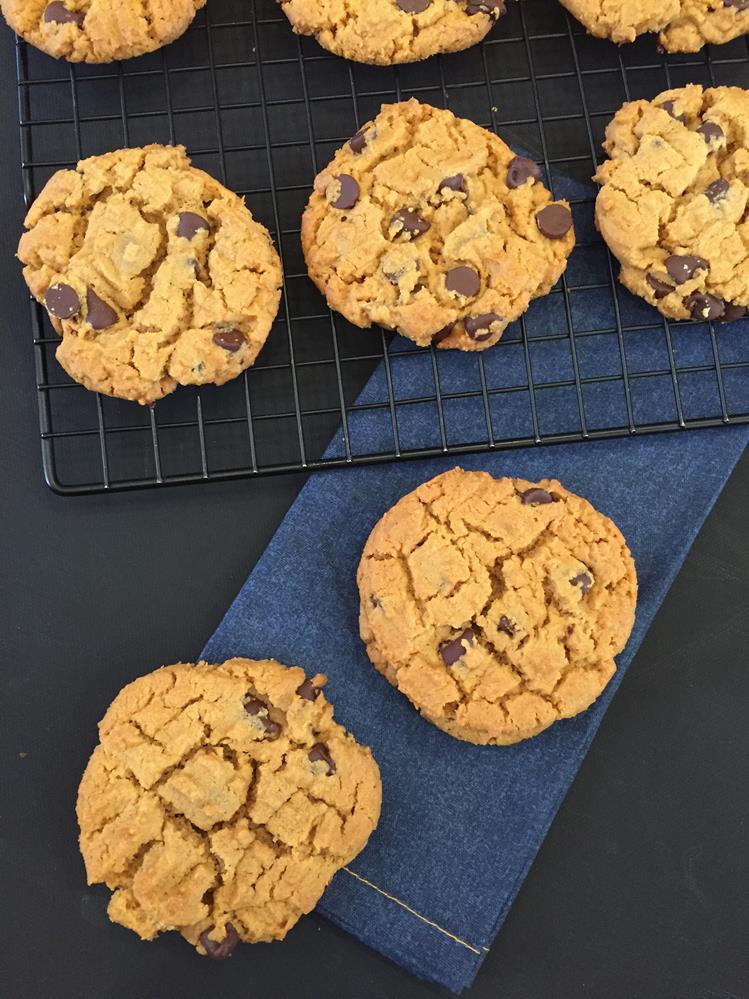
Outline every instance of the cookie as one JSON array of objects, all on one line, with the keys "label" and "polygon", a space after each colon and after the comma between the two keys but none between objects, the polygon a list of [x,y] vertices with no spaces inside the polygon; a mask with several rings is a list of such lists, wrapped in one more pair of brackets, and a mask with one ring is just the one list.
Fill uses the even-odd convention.
[{"label": "cookie", "polygon": [[18,253],[30,291],[45,307],[62,341],[55,356],[71,377],[91,390],[148,404],[172,392],[178,385],[223,384],[253,364],[266,339],[279,306],[282,267],[267,230],[254,219],[241,198],[192,165],[183,148],[156,146],[125,149],[84,160],[73,170],[60,170],[49,180],[27,215]]},{"label": "cookie", "polygon": [[371,0],[359,3],[350,3],[345,0],[278,0],[295,31],[300,34],[314,36],[320,45],[337,55],[356,61],[371,64],[390,65],[421,60],[438,53],[461,51],[480,42],[506,10],[504,0]]},{"label": "cookie", "polygon": [[749,298],[749,92],[735,87],[704,88],[691,84],[684,88],[665,91],[651,101],[639,100],[624,105],[607,126],[604,147],[611,158],[600,166],[594,179],[603,185],[596,202],[596,224],[608,245],[621,264],[620,280],[631,292],[643,297],[668,318],[729,321],[746,315]]},{"label": "cookie", "polygon": [[556,721],[582,712],[600,695],[615,672],[614,656],[623,649],[633,626],[637,587],[634,562],[619,529],[606,517],[552,479],[535,483],[456,468],[422,485],[395,504],[375,526],[365,546],[357,576],[360,595],[360,632],[373,665],[431,722],[456,738],[479,744],[506,745],[534,736]]},{"label": "cookie", "polygon": [[379,115],[360,129],[318,176],[302,222],[302,242],[309,273],[331,306],[359,328],[376,324],[396,330],[418,344],[477,351],[497,343],[506,327],[526,310],[532,298],[547,293],[562,274],[575,241],[570,210],[566,202],[553,202],[534,161],[514,154],[499,137],[468,121],[415,100],[383,107]]},{"label": "cookie", "polygon": [[139,678],[119,692],[99,726],[100,740],[82,777],[77,802],[80,842],[89,884],[103,882],[113,891],[108,910],[110,918],[148,940],[167,930],[177,930],[204,956],[227,958],[239,940],[253,942],[282,939],[299,918],[315,906],[334,874],[362,850],[378,821],[381,798],[380,772],[371,754],[333,720],[333,710],[323,694],[324,675],[306,679],[303,670],[273,662],[237,658],[220,665],[176,664]]},{"label": "cookie", "polygon": [[64,58],[72,62],[103,63],[132,58],[155,50],[173,41],[183,34],[193,20],[197,11],[205,5],[206,0],[156,0],[148,3],[107,0],[0,0],[0,9],[11,28],[26,41],[55,58]]},{"label": "cookie", "polygon": [[706,44],[722,44],[749,32],[749,3],[745,0],[669,0],[656,4],[649,0],[561,0],[562,4],[596,37],[608,38],[617,43],[633,42],[641,33],[658,32],[660,46],[668,52],[696,52]]}]

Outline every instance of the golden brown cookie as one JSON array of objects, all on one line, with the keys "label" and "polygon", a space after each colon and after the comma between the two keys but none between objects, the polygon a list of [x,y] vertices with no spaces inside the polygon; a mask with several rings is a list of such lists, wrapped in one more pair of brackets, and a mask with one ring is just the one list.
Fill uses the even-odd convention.
[{"label": "golden brown cookie", "polygon": [[582,712],[599,696],[616,670],[613,657],[623,649],[633,626],[637,587],[634,563],[622,535],[613,522],[552,479],[535,483],[456,468],[431,480],[405,496],[380,519],[365,545],[357,577],[360,594],[360,632],[373,665],[431,722],[457,738],[475,743],[505,745],[536,735],[557,720]]},{"label": "golden brown cookie", "polygon": [[206,0],[115,0],[0,0],[0,9],[11,28],[28,42],[55,58],[64,58],[73,62],[104,63],[132,58],[160,48],[182,35]]},{"label": "golden brown cookie", "polygon": [[49,181],[27,214],[18,254],[24,265],[24,276],[34,296],[45,305],[56,330],[63,336],[56,357],[70,376],[92,390],[146,404],[167,395],[179,385],[222,384],[252,365],[266,340],[279,305],[282,267],[267,230],[254,220],[244,201],[201,170],[192,167],[183,147],[153,146],[125,149],[84,160],[73,170],[60,170]]},{"label": "golden brown cookie", "polygon": [[639,100],[624,105],[608,125],[604,147],[611,157],[597,171],[595,179],[603,185],[596,202],[596,224],[608,245],[621,264],[620,281],[670,318],[729,321],[746,315],[749,296],[749,92],[737,87],[704,88],[691,85],[661,93],[651,101]]},{"label": "golden brown cookie", "polygon": [[660,45],[668,52],[696,52],[706,44],[722,44],[749,32],[749,0],[666,0],[656,3],[651,0],[560,0],[563,4],[594,36],[608,38],[617,43],[633,42],[641,33],[658,32]]},{"label": "golden brown cookie", "polygon": [[177,930],[201,953],[216,958],[228,957],[238,941],[255,942],[282,939],[297,920],[314,907],[335,873],[363,849],[379,818],[381,795],[379,770],[371,754],[333,720],[333,710],[320,689],[327,680],[322,674],[306,680],[303,670],[273,662],[237,658],[220,665],[181,664],[165,667],[134,681],[118,694],[99,726],[100,740],[82,777],[77,804],[81,846],[89,884],[103,882],[114,891],[108,908],[110,918],[149,940],[164,931]]},{"label": "golden brown cookie", "polygon": [[297,33],[314,36],[320,45],[339,56],[363,63],[387,65],[417,61],[435,54],[463,50],[480,42],[506,10],[504,0],[369,0],[351,3],[347,0],[277,0]]},{"label": "golden brown cookie", "polygon": [[329,166],[318,175],[302,223],[302,242],[309,273],[331,306],[360,328],[376,324],[396,330],[418,344],[477,351],[497,343],[508,324],[525,312],[531,299],[548,292],[564,270],[574,242],[571,212],[566,202],[553,202],[534,161],[515,155],[500,138],[469,121],[414,100],[386,106],[337,153]]}]

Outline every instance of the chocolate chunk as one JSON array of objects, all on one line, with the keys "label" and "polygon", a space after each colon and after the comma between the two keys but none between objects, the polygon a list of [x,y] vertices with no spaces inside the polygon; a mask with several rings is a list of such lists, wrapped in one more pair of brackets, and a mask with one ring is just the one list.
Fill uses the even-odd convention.
[{"label": "chocolate chunk", "polygon": [[536,162],[528,158],[521,156],[515,156],[510,162],[508,167],[506,179],[507,184],[510,189],[515,189],[521,186],[529,179],[539,180],[541,176],[541,170]]},{"label": "chocolate chunk", "polygon": [[536,214],[536,221],[539,231],[549,239],[562,239],[572,227],[573,221],[571,211],[566,206],[559,204],[550,204]]},{"label": "chocolate chunk", "polygon": [[296,690],[296,694],[307,701],[313,701],[320,695],[321,691],[319,687],[315,685],[311,679],[305,679],[301,685]]},{"label": "chocolate chunk", "polygon": [[686,121],[686,115],[678,115],[675,111],[675,102],[672,100],[668,100],[657,106],[669,114],[673,118],[683,123]]},{"label": "chocolate chunk", "polygon": [[711,203],[715,203],[722,198],[723,198],[730,188],[729,182],[721,178],[710,184],[705,190],[705,195]]},{"label": "chocolate chunk", "polygon": [[452,332],[455,327],[456,323],[452,322],[437,332],[432,339],[432,344],[437,345],[447,338]]},{"label": "chocolate chunk", "polygon": [[467,298],[473,298],[479,293],[480,287],[480,276],[477,271],[470,267],[466,266],[459,266],[449,270],[445,276],[445,286],[448,292],[452,292]]},{"label": "chocolate chunk", "polygon": [[655,299],[659,300],[663,298],[668,294],[674,290],[673,286],[667,284],[651,274],[647,274],[646,277],[647,282],[653,290]]},{"label": "chocolate chunk", "polygon": [[724,0],[724,7],[728,8],[732,8],[740,12],[749,9],[749,0]]},{"label": "chocolate chunk", "polygon": [[516,631],[516,627],[506,615],[502,615],[499,620],[498,629],[506,634],[510,637],[514,636]]},{"label": "chocolate chunk", "polygon": [[463,174],[457,174],[455,175],[444,178],[439,184],[438,190],[440,191],[446,189],[457,192],[466,192],[465,179]]},{"label": "chocolate chunk", "polygon": [[693,319],[698,320],[712,320],[721,318],[724,314],[725,308],[725,303],[720,299],[708,293],[694,292],[684,300],[684,305],[690,312]]},{"label": "chocolate chunk", "polygon": [[368,144],[368,140],[363,129],[359,129],[351,138],[349,141],[349,146],[352,152],[358,155],[365,149]]},{"label": "chocolate chunk", "polygon": [[406,13],[411,14],[416,14],[424,12],[431,4],[432,0],[396,0],[397,6]]},{"label": "chocolate chunk", "polygon": [[574,586],[579,586],[583,596],[586,596],[592,587],[593,583],[593,578],[588,572],[582,572],[570,579],[570,583]]},{"label": "chocolate chunk", "polygon": [[281,732],[281,725],[272,720],[269,716],[269,712],[268,705],[260,699],[249,693],[245,698],[243,703],[246,713],[253,717],[257,717],[262,724],[267,734],[273,737],[277,737]]},{"label": "chocolate chunk", "polygon": [[234,328],[226,328],[222,326],[217,328],[213,336],[213,342],[218,346],[226,350],[231,353],[236,353],[246,343],[245,338],[242,332]]},{"label": "chocolate chunk", "polygon": [[200,942],[205,950],[207,956],[215,960],[223,960],[229,957],[233,952],[239,942],[239,936],[231,923],[227,923],[225,928],[226,930],[226,935],[222,941],[214,941],[209,935],[215,927],[211,926],[200,934]]},{"label": "chocolate chunk", "polygon": [[494,0],[494,3],[489,0],[469,0],[466,7],[466,11],[468,15],[475,15],[481,13],[486,14],[495,20],[497,20],[507,11],[503,0]]},{"label": "chocolate chunk", "polygon": [[66,284],[58,283],[49,287],[45,295],[45,305],[50,315],[58,319],[65,320],[71,318],[79,313],[81,304],[78,296],[74,289]]},{"label": "chocolate chunk", "polygon": [[727,301],[724,305],[724,312],[721,318],[721,322],[731,322],[743,318],[749,313],[749,309],[747,307],[736,304]]},{"label": "chocolate chunk", "polygon": [[196,213],[190,212],[180,212],[178,218],[179,220],[176,232],[177,236],[191,240],[193,239],[197,232],[203,230],[210,231],[210,227],[208,221]]},{"label": "chocolate chunk", "polygon": [[407,238],[414,238],[428,231],[431,227],[429,223],[415,212],[408,209],[401,209],[392,216],[389,226],[389,232],[392,238],[403,235]]},{"label": "chocolate chunk", "polygon": [[670,275],[677,284],[682,284],[691,278],[698,269],[708,270],[709,266],[708,262],[698,256],[690,255],[671,255],[666,259],[665,264],[667,270]]},{"label": "chocolate chunk", "polygon": [[344,210],[354,207],[359,199],[360,189],[358,184],[353,177],[343,174],[336,178],[340,188],[340,192],[336,200],[332,204],[333,208]]},{"label": "chocolate chunk", "polygon": [[336,766],[334,761],[330,754],[327,746],[323,743],[316,743],[312,748],[308,754],[308,760],[312,763],[319,761],[326,762],[328,769],[327,776],[331,776],[336,773]]},{"label": "chocolate chunk", "polygon": [[193,270],[196,280],[201,280],[202,276],[202,271],[201,266],[198,260],[194,258],[189,258],[187,261],[187,265],[191,267]]},{"label": "chocolate chunk", "polygon": [[464,320],[464,326],[466,334],[474,341],[479,342],[489,339],[493,334],[491,328],[492,324],[504,322],[501,317],[495,313],[488,313],[473,317],[469,317]]},{"label": "chocolate chunk", "polygon": [[74,23],[79,27],[83,24],[86,15],[86,11],[71,11],[59,0],[54,0],[54,2],[49,3],[44,11],[43,18],[44,22],[49,23],[63,24]]},{"label": "chocolate chunk", "polygon": [[464,656],[466,650],[464,644],[472,645],[476,634],[473,626],[468,626],[457,639],[447,641],[440,645],[439,651],[445,665],[451,666]]},{"label": "chocolate chunk", "polygon": [[709,145],[714,142],[718,142],[724,138],[724,133],[721,127],[715,123],[710,121],[705,121],[697,128],[697,132],[702,135],[705,142]]},{"label": "chocolate chunk", "polygon": [[522,504],[535,506],[555,502],[554,496],[545,490],[539,487],[534,487],[520,493]]},{"label": "chocolate chunk", "polygon": [[86,319],[90,326],[95,330],[99,330],[109,328],[117,322],[118,316],[117,312],[101,299],[90,287],[87,291],[87,312]]}]

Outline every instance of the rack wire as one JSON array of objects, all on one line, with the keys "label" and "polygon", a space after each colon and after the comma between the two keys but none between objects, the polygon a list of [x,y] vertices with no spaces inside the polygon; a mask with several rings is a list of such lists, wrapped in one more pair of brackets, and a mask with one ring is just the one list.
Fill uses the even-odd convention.
[{"label": "rack wire", "polygon": [[[58,340],[40,306],[30,302],[44,471],[49,486],[60,493],[76,494],[359,465],[364,463],[749,422],[749,324],[670,323],[617,284],[617,267],[593,227],[594,173],[605,125],[622,102],[690,82],[749,86],[749,44],[746,38],[693,55],[662,56],[652,35],[622,48],[589,37],[555,0],[515,1],[481,47],[399,68],[364,67],[327,54],[311,39],[295,37],[275,0],[211,0],[187,33],[172,46],[124,64],[95,67],[57,63],[19,40],[16,52],[24,193],[29,204],[53,172],[89,155],[128,145],[183,142],[194,162],[246,197],[253,214],[271,230],[286,271],[283,299],[274,329],[255,367],[224,387],[183,388],[150,408],[101,396],[72,383],[54,359]],[[512,147],[539,160],[555,196],[570,198],[579,242],[566,273],[549,295],[536,301],[495,347],[481,355],[420,349],[382,330],[361,331],[329,311],[306,275],[299,242],[299,221],[314,175],[350,135],[386,102],[413,97],[451,110],[499,133]]]}]

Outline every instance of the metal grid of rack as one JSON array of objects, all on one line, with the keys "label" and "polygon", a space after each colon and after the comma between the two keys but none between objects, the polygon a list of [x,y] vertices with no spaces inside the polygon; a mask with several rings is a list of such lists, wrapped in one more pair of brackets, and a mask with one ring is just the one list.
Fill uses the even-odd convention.
[{"label": "metal grid of rack", "polygon": [[[270,229],[281,254],[285,273],[283,300],[274,329],[255,367],[224,387],[183,388],[150,408],[96,395],[71,382],[53,358],[58,340],[39,305],[31,304],[43,462],[49,486],[62,493],[105,491],[357,465],[370,462],[749,422],[749,324],[669,323],[617,284],[617,268],[593,228],[594,172],[606,123],[621,103],[689,82],[749,86],[749,44],[746,38],[689,56],[660,56],[653,35],[622,48],[589,37],[555,0],[515,1],[484,43],[473,50],[398,68],[363,67],[326,54],[313,41],[293,35],[275,0],[212,0],[186,34],[171,47],[127,63],[93,68],[55,62],[20,41],[16,44],[24,194],[29,204],[54,170],[109,149],[152,142],[185,143],[194,162],[246,197],[253,214]],[[411,97],[444,107],[498,132],[515,150],[537,158],[554,193],[572,203],[579,243],[558,286],[508,330],[499,345],[482,354],[424,350],[380,330],[360,331],[330,311],[307,277],[299,243],[299,221],[314,175],[349,136],[384,103]]]}]

